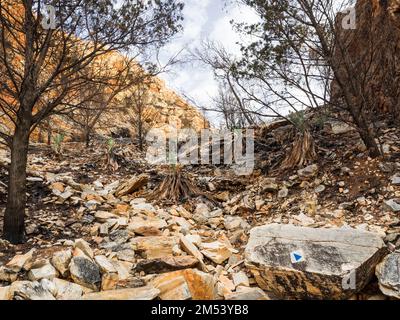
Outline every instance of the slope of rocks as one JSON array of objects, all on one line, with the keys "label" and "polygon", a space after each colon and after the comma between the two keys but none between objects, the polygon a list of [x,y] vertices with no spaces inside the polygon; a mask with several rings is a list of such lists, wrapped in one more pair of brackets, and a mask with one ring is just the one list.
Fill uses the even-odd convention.
[{"label": "slope of rocks", "polygon": [[[0,299],[274,299],[313,298],[390,299],[398,296],[398,251],[400,247],[400,220],[398,215],[400,203],[400,130],[386,126],[381,137],[386,159],[369,159],[356,133],[346,126],[336,123],[326,123],[323,128],[315,128],[314,133],[319,155],[318,160],[303,168],[280,172],[276,165],[290,146],[290,141],[281,138],[290,135],[290,127],[271,125],[259,131],[256,142],[257,158],[256,169],[251,176],[238,178],[228,166],[188,166],[183,170],[201,190],[212,192],[216,202],[200,197],[174,204],[169,201],[146,201],[146,193],[155,189],[165,173],[166,168],[149,166],[132,144],[116,146],[120,170],[113,172],[105,166],[105,156],[101,143],[86,152],[81,144],[66,144],[62,158],[55,158],[45,145],[34,144],[30,153],[28,172],[29,206],[27,210],[27,244],[14,246],[2,240],[0,244]],[[304,227],[313,229],[323,240],[313,252],[318,239],[309,232],[304,233],[305,246],[301,247],[285,232],[276,243],[258,243],[248,237],[257,233],[257,227],[268,228],[274,224],[283,230],[285,225],[291,225],[294,235],[300,235]],[[365,270],[355,287],[344,294],[331,294],[322,290],[326,282],[339,289],[344,277],[353,270]],[[3,213],[5,203],[6,167],[9,160],[7,152],[3,152],[1,158],[0,204]],[[284,290],[275,284],[278,279],[291,279],[294,275],[303,281],[294,286],[286,286]],[[299,264],[290,261],[291,250],[301,250],[306,261]],[[359,255],[358,242],[346,239],[352,237],[370,245]],[[330,241],[330,233],[344,234],[341,241]],[[266,278],[259,268],[271,268],[275,271]],[[333,263],[329,262],[328,255],[333,255]]]}]

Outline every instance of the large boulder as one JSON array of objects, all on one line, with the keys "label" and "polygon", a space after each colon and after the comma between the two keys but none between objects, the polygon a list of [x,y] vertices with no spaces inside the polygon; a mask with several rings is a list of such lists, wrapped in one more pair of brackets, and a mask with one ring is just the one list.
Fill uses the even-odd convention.
[{"label": "large boulder", "polygon": [[376,275],[379,281],[379,285],[380,289],[385,295],[393,297],[400,299],[400,251],[397,251],[387,256],[377,267],[376,270]]},{"label": "large boulder", "polygon": [[249,242],[245,251],[246,265],[254,275],[259,286],[269,294],[277,298],[290,299],[346,299],[363,288],[368,282],[372,276],[376,265],[386,253],[386,248],[382,239],[377,234],[351,229],[319,229],[300,227],[289,225],[272,224],[255,228],[251,230]]}]

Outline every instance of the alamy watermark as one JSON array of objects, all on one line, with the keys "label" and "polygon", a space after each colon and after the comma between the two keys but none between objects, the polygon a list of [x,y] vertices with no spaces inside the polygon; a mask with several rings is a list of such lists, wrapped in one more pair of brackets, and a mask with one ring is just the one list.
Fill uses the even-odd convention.
[{"label": "alamy watermark", "polygon": [[356,8],[354,7],[350,7],[341,12],[344,15],[342,19],[341,24],[342,28],[346,30],[355,30],[357,26],[356,19]]},{"label": "alamy watermark", "polygon": [[42,19],[41,24],[44,30],[45,29],[46,30],[53,29],[53,30],[57,28],[56,19],[56,10],[54,6],[50,5],[45,5],[45,14]]},{"label": "alamy watermark", "polygon": [[231,166],[236,175],[250,175],[254,169],[254,129],[219,130],[204,129],[199,133],[192,129],[181,129],[169,128],[168,133],[165,130],[154,128],[147,133],[146,140],[149,146],[146,155],[146,160],[151,164],[168,164],[195,165],[199,164],[206,165],[211,164],[218,165],[223,164]]}]

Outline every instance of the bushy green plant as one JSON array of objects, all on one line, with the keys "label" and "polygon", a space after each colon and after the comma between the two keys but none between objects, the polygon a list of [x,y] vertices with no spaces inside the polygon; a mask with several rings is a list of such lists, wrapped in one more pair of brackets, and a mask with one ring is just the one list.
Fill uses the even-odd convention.
[{"label": "bushy green plant", "polygon": [[112,154],[113,151],[115,146],[115,140],[113,138],[109,138],[107,141],[107,152],[110,154]]},{"label": "bushy green plant", "polygon": [[304,132],[307,128],[307,122],[305,116],[305,112],[303,111],[296,111],[298,112],[293,112],[288,115],[288,118],[290,121],[299,131]]},{"label": "bushy green plant", "polygon": [[61,154],[62,150],[62,144],[65,138],[65,134],[63,133],[58,133],[53,139],[52,147],[54,151],[57,155]]}]

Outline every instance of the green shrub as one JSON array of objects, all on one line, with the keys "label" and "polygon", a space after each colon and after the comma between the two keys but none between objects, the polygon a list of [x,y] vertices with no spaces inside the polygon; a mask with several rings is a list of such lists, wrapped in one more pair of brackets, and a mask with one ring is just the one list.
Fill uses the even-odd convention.
[{"label": "green shrub", "polygon": [[305,117],[305,112],[303,111],[296,111],[298,112],[293,112],[288,115],[288,118],[290,121],[299,131],[304,132],[307,128],[307,121]]},{"label": "green shrub", "polygon": [[63,133],[58,133],[53,139],[52,147],[54,152],[57,154],[61,154],[62,150],[62,144],[65,138],[65,134]]}]

